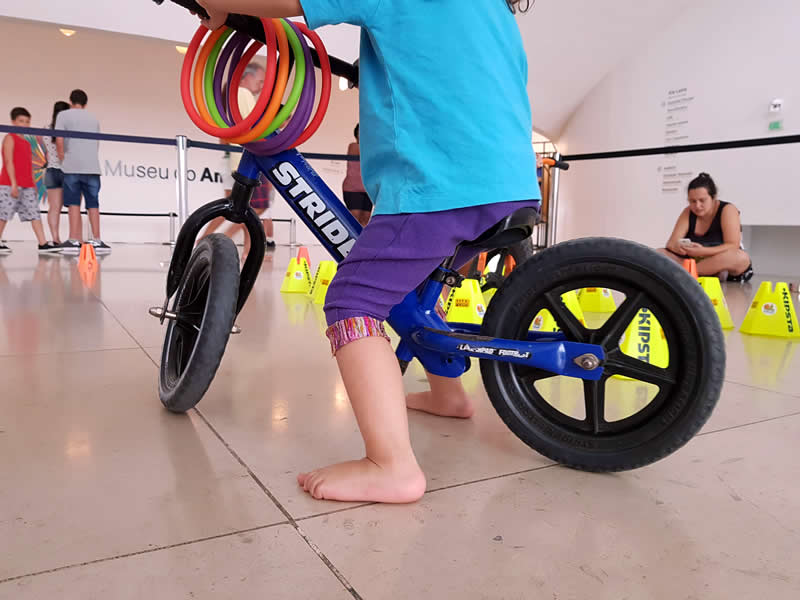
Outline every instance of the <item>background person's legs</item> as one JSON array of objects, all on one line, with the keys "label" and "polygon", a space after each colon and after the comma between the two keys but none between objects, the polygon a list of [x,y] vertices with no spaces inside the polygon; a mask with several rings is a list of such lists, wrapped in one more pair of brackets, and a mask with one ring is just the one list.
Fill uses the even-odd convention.
[{"label": "background person's legs", "polygon": [[31,225],[38,242],[39,246],[44,246],[47,242],[43,226],[41,219],[36,219],[38,220],[31,221]]},{"label": "background person's legs", "polygon": [[738,276],[745,272],[751,264],[751,260],[748,254],[737,247],[707,258],[697,263],[698,276],[713,276],[719,273],[726,271],[733,276]]},{"label": "background person's legs", "polygon": [[87,209],[89,221],[92,233],[93,240],[101,240],[100,227],[100,215],[99,208],[90,208]]},{"label": "background person's legs", "polygon": [[99,194],[101,186],[100,175],[84,175],[82,178],[82,189],[85,205],[87,209],[93,239],[97,241],[101,241],[99,202]]},{"label": "background person's legs", "polygon": [[76,174],[64,174],[63,203],[68,209],[69,229],[69,240],[81,242],[83,237],[82,232],[82,223],[80,211],[81,198],[82,194],[80,175]]},{"label": "background person's legs", "polygon": [[21,222],[30,222],[38,243],[41,249],[47,243],[39,211],[38,196],[37,191],[33,188],[20,188],[16,210]]},{"label": "background person's legs", "polygon": [[63,188],[53,188],[47,190],[48,200],[48,225],[51,232],[52,240],[55,244],[61,244],[60,231],[60,219],[63,202]]},{"label": "background person's legs", "polygon": [[675,262],[682,265],[683,261],[689,257],[682,257],[665,248],[659,248],[655,250],[661,254],[671,259]]}]

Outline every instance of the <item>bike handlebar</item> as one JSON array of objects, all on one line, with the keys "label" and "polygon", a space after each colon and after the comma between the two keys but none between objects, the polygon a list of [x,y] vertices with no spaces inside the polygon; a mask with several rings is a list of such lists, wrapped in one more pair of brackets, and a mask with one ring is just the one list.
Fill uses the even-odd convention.
[{"label": "bike handlebar", "polygon": [[[235,14],[230,14],[225,24],[230,28],[245,34],[260,42],[265,43],[264,29],[259,18]],[[357,66],[333,56],[329,56],[332,74],[346,79],[357,87],[359,70]],[[208,16],[205,10],[195,0],[170,0],[174,3],[203,17]],[[319,55],[312,47],[311,51],[312,59],[316,67],[320,67]],[[164,0],[152,0],[159,5],[163,4]]]},{"label": "bike handlebar", "polygon": [[560,169],[565,171],[569,170],[570,166],[567,162],[559,160],[559,161],[549,158],[545,158],[542,160],[542,164],[549,167],[554,168]]}]

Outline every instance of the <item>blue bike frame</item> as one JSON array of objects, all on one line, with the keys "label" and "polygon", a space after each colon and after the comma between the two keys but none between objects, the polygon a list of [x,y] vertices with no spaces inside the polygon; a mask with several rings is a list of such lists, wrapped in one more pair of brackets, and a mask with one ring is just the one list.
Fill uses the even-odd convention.
[{"label": "blue bike frame", "polygon": [[[497,339],[480,335],[481,326],[445,322],[435,310],[444,286],[442,277],[430,277],[391,311],[388,323],[402,337],[396,353],[400,360],[407,361],[417,358],[428,372],[447,377],[458,377],[466,371],[470,357],[514,363],[566,376],[589,380],[600,380],[603,374],[602,366],[588,370],[578,365],[580,357],[590,354],[603,361],[606,357],[601,346],[566,341],[562,333],[545,333],[529,332],[526,340]],[[240,175],[255,181],[263,173],[334,259],[340,263],[351,250],[362,228],[335,194],[324,182],[298,151],[290,150],[271,156],[257,156],[245,151],[238,169]]]}]

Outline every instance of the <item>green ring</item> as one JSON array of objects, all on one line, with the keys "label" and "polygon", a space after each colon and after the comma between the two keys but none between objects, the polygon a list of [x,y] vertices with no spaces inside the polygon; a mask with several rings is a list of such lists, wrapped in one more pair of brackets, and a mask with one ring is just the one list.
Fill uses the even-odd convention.
[{"label": "green ring", "polygon": [[218,58],[225,43],[234,32],[232,29],[227,29],[215,44],[210,54],[205,67],[204,78],[204,82],[205,100],[211,116],[218,127],[229,128],[228,124],[223,119],[219,112],[214,95],[213,90],[214,72],[216,68]]},{"label": "green ring", "polygon": [[287,23],[285,19],[281,19],[281,24],[286,32],[293,53],[295,57],[295,74],[294,83],[289,97],[286,103],[276,116],[259,140],[263,139],[270,135],[286,122],[297,106],[304,87],[306,70],[305,56],[299,39],[293,28]]}]

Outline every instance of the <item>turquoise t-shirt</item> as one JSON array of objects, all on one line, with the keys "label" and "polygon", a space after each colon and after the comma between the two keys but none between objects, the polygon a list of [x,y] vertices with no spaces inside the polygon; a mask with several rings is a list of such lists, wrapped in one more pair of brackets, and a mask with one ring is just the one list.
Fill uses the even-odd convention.
[{"label": "turquoise t-shirt", "polygon": [[519,28],[505,0],[301,0],[307,22],[311,29],[330,24],[349,23],[362,27],[360,59],[360,118],[361,168],[365,186],[376,207],[374,214],[431,212],[484,204],[540,198],[532,140],[531,112],[526,88],[528,67]]}]

